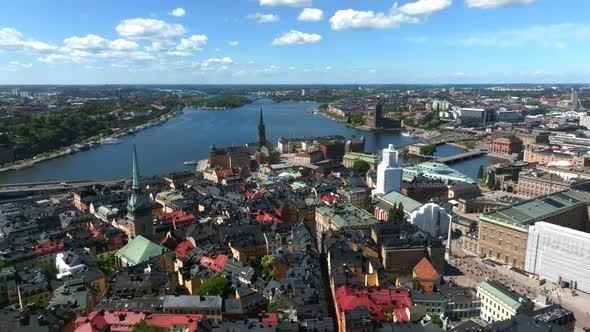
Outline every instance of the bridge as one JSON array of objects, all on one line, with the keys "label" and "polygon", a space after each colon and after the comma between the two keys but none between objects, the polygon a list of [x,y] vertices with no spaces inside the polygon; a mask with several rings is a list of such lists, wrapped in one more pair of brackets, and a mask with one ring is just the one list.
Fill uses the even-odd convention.
[{"label": "bridge", "polygon": [[482,150],[478,150],[474,151],[470,151],[455,155],[447,157],[442,157],[436,158],[433,160],[442,163],[450,163],[463,160],[474,158],[483,155],[485,155],[489,152]]}]

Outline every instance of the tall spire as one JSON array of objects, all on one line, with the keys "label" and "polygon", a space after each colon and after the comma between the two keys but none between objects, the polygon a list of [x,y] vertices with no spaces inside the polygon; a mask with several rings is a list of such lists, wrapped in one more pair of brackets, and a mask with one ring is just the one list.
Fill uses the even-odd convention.
[{"label": "tall spire", "polygon": [[266,145],[265,128],[263,117],[262,108],[261,106],[259,115],[258,134],[258,146],[259,148],[265,145]]},{"label": "tall spire", "polygon": [[260,107],[259,116],[259,126],[264,126],[263,116],[262,107]]},{"label": "tall spire", "polygon": [[137,157],[136,146],[137,145],[133,144],[133,182],[132,187],[134,190],[138,190],[141,188],[139,171]]}]

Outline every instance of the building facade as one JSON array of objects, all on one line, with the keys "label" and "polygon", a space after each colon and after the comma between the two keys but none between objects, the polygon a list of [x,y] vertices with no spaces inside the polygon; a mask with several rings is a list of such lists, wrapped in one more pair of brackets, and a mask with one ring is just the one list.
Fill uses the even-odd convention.
[{"label": "building facade", "polygon": [[538,222],[533,226],[529,227],[525,266],[525,270],[531,273],[538,275],[551,281],[561,286],[580,290],[587,293],[590,292],[590,257],[587,252],[590,252],[590,234],[545,222]]},{"label": "building facade", "polygon": [[393,191],[397,192],[401,192],[402,176],[402,169],[399,165],[398,160],[399,153],[391,143],[387,148],[383,149],[383,158],[377,169],[377,188],[373,191],[373,195],[377,194],[381,194],[385,195]]}]

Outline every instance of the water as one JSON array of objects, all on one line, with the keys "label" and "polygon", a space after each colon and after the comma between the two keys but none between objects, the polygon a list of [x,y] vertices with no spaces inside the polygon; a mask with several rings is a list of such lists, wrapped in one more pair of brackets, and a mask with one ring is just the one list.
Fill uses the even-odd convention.
[{"label": "water", "polygon": [[[0,183],[22,183],[31,182],[126,178],[130,177],[131,167],[131,149],[134,142],[137,146],[141,175],[158,175],[180,170],[191,170],[195,167],[182,165],[184,161],[204,159],[208,157],[209,148],[212,143],[218,146],[239,145],[255,142],[257,138],[258,110],[263,107],[267,138],[276,144],[278,138],[282,136],[287,137],[334,135],[366,137],[365,151],[376,152],[389,144],[402,145],[418,141],[418,139],[403,136],[397,131],[363,131],[348,127],[343,124],[309,112],[309,108],[317,108],[320,104],[312,102],[291,102],[275,103],[270,100],[262,99],[237,109],[222,111],[195,111],[189,110],[160,126],[149,128],[132,135],[121,138],[122,143],[115,145],[104,145],[64,157],[52,159],[23,170],[0,174]],[[457,169],[472,177],[476,176],[480,160],[484,157],[457,163]],[[437,153],[454,153],[458,148],[440,145]]]}]

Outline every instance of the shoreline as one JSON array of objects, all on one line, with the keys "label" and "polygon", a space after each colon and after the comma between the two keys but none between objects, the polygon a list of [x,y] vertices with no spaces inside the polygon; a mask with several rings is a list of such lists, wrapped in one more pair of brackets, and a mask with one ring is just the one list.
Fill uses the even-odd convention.
[{"label": "shoreline", "polygon": [[408,129],[404,127],[403,126],[399,128],[374,128],[368,127],[364,125],[359,126],[350,124],[338,118],[331,115],[327,112],[319,110],[320,109],[316,109],[312,112],[316,115],[319,115],[329,119],[335,121],[339,122],[350,128],[352,128],[364,131],[403,131]]},{"label": "shoreline", "polygon": [[36,157],[18,161],[7,166],[0,167],[0,173],[4,173],[12,171],[17,171],[35,166],[35,165],[43,162],[88,150],[96,146],[107,144],[102,141],[107,140],[116,140],[123,136],[134,134],[144,129],[163,124],[170,119],[182,114],[186,107],[182,107],[169,112],[160,116],[160,117],[152,119],[144,123],[129,127],[119,129],[109,135],[97,137],[97,136],[90,137],[83,141],[62,148],[56,151],[42,153],[41,155],[49,154],[48,155],[36,158]]}]

